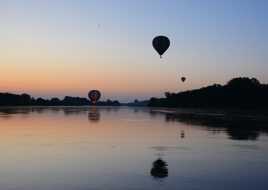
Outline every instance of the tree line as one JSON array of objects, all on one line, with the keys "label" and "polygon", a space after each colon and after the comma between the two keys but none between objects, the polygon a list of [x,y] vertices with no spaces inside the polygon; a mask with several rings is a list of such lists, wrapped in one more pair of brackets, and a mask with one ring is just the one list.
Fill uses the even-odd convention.
[{"label": "tree line", "polygon": [[268,104],[268,84],[262,84],[255,78],[240,77],[232,79],[225,85],[216,84],[198,89],[192,90],[177,93],[165,92],[165,98],[156,98],[154,97],[149,100],[148,106],[155,107],[185,107],[208,108],[212,107],[221,108],[267,108]]},{"label": "tree line", "polygon": [[[7,93],[0,93],[0,106],[82,106],[91,105],[91,102],[86,98],[76,97],[66,96],[61,100],[58,98],[53,98],[49,99],[39,98],[36,99],[28,94],[20,94],[22,95]],[[102,106],[120,106],[120,102],[116,100],[115,101],[107,99],[109,100],[105,101],[101,101],[97,102],[97,105]]]}]

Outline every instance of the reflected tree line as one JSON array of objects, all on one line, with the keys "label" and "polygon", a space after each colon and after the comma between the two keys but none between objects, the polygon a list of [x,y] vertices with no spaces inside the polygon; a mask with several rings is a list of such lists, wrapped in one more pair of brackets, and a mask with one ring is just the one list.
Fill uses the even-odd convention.
[{"label": "reflected tree line", "polygon": [[[157,117],[160,115],[164,116],[166,122],[180,122],[201,127],[205,127],[209,131],[211,131],[215,133],[220,132],[225,132],[230,139],[237,140],[257,140],[261,133],[268,134],[268,116],[267,118],[268,113],[256,113],[252,112],[252,113],[245,111],[245,113],[229,111],[199,110],[183,110],[172,113],[167,112],[163,112],[152,109],[141,109],[135,108],[133,113],[136,114],[143,112],[148,114],[149,113],[152,118]],[[12,108],[0,108],[0,116],[7,116],[4,118],[9,118],[16,114],[22,114],[26,115],[34,112],[41,114],[47,112],[59,113],[63,112],[65,116],[80,115],[82,114],[87,115],[89,122],[97,122],[101,120],[101,112],[114,112],[119,110],[119,107],[52,107],[47,108],[43,107],[17,107],[16,109]],[[181,139],[185,138],[186,134],[183,130],[178,133]]]},{"label": "reflected tree line", "polygon": [[15,107],[17,108],[11,107],[0,107],[0,116],[5,116],[5,118],[9,118],[16,114],[27,115],[34,113],[42,114],[48,112],[55,114],[62,113],[66,116],[84,115],[88,115],[88,120],[92,122],[98,122],[101,118],[101,112],[104,111],[109,113],[110,112],[116,112],[120,109],[117,106],[113,107],[109,106],[105,107],[106,106],[100,107],[95,106],[85,107],[41,107],[36,106],[32,107]]},{"label": "reflected tree line", "polygon": [[[223,131],[227,134],[230,139],[237,140],[257,140],[260,134],[260,133],[264,133],[268,134],[268,118],[265,116],[244,116],[233,114],[234,113],[228,114],[229,113],[214,115],[216,114],[202,113],[178,113],[174,114],[165,114],[165,118],[166,122],[182,122],[187,124],[205,127],[210,131],[219,132]],[[181,138],[185,135],[181,134]]]}]

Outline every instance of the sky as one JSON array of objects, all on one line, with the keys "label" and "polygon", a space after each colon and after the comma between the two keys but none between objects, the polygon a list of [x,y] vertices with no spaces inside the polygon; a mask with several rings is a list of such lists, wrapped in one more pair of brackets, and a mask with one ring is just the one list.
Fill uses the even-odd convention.
[{"label": "sky", "polygon": [[[124,102],[136,99],[146,99],[153,96],[160,97],[167,91],[176,92],[205,86],[217,83],[224,84],[233,77],[256,77],[263,83],[268,83],[268,0],[224,0],[220,1],[210,0],[138,0],[132,1],[126,0],[0,0],[0,92],[28,93],[35,97],[41,96],[45,98],[71,96],[87,96],[87,92],[91,89],[99,89],[102,93],[102,99],[117,99]],[[152,47],[152,39],[158,35],[167,35],[172,43],[161,60]],[[183,84],[179,79],[183,76],[187,77],[187,81]]]}]

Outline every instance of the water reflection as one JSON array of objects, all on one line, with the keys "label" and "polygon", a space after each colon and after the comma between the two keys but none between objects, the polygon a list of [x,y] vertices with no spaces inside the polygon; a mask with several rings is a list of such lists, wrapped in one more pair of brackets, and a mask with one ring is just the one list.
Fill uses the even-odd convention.
[{"label": "water reflection", "polygon": [[166,162],[160,158],[159,158],[153,162],[151,171],[150,172],[152,177],[154,177],[156,179],[160,179],[168,177],[168,169],[167,165],[168,166],[167,162]]},{"label": "water reflection", "polygon": [[95,107],[91,107],[89,108],[88,117],[89,121],[96,122],[98,122],[100,119],[100,113],[97,107],[93,106]]},{"label": "water reflection", "polygon": [[[260,135],[260,133],[264,133],[268,134],[268,127],[267,129],[268,121],[268,117],[262,116],[257,116],[259,115],[249,117],[245,115],[238,115],[225,113],[223,114],[212,114],[204,112],[192,113],[168,113],[164,112],[161,114],[165,114],[165,122],[180,122],[185,123],[189,125],[201,126],[206,127],[208,131],[212,131],[215,134],[222,132],[226,133],[230,139],[237,140],[257,140]],[[185,133],[181,132],[181,138],[184,138],[184,134]],[[155,116],[156,113],[152,114]]]},{"label": "water reflection", "polygon": [[227,133],[230,139],[237,140],[257,140],[260,135],[260,130],[258,129],[246,128],[246,127],[242,129],[238,128],[231,128],[226,130]]},{"label": "water reflection", "polygon": [[180,134],[180,138],[183,139],[185,138],[185,133],[183,129]]},{"label": "water reflection", "polygon": [[24,114],[26,115],[33,111],[32,108],[22,108],[24,107],[18,108],[14,108],[16,109],[9,107],[2,107],[4,108],[0,108],[0,115],[13,116],[11,115],[20,114]]},{"label": "water reflection", "polygon": [[[0,109],[0,120],[1,138],[0,151],[2,155],[0,159],[0,179],[1,189],[15,189],[26,190],[31,189],[48,190],[52,189],[63,190],[86,189],[108,189],[115,190],[132,188],[141,190],[154,189],[158,190],[169,189],[218,189],[222,190],[229,189],[266,189],[258,187],[267,187],[268,155],[267,151],[268,139],[263,133],[267,132],[265,120],[259,117],[245,117],[227,114],[209,114],[204,112],[184,111],[173,113],[174,109],[163,112],[156,111],[146,108],[129,108],[123,107],[119,108],[107,107],[34,107],[32,108],[10,108]],[[229,139],[244,140],[252,141],[234,141]],[[98,121],[97,125],[88,123]]]},{"label": "water reflection", "polygon": [[[136,115],[145,114],[149,114],[151,119],[157,119],[160,115],[164,115],[165,119],[165,122],[169,123],[172,122],[179,122],[187,124],[192,126],[199,127],[206,127],[207,130],[213,134],[217,135],[223,132],[227,134],[228,138],[234,140],[249,140],[253,141],[258,139],[261,133],[268,134],[268,117],[266,113],[262,114],[254,114],[250,115],[242,113],[236,113],[225,111],[218,111],[214,112],[205,110],[182,110],[178,111],[170,109],[166,110],[147,109],[141,108],[133,108],[133,114]],[[101,112],[114,113],[118,112],[118,110],[123,108],[115,107],[47,107],[19,107],[15,108],[9,107],[5,107],[0,109],[0,117],[6,119],[10,119],[15,115],[19,114],[25,117],[30,114],[33,113],[41,114],[49,112],[56,114],[63,112],[65,116],[83,115],[87,115],[90,122],[99,122],[101,118]],[[180,130],[179,134],[179,138],[184,139],[185,137],[185,130]]]},{"label": "water reflection", "polygon": [[82,115],[83,113],[85,116],[88,110],[88,108],[86,107],[80,107],[82,108],[76,107],[67,107],[63,109],[62,109],[64,113],[65,116]]}]

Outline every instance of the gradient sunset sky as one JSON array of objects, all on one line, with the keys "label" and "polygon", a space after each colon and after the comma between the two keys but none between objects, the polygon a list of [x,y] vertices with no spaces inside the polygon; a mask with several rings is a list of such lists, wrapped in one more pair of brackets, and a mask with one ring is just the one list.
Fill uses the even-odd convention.
[{"label": "gradient sunset sky", "polygon": [[[66,95],[77,96],[86,96],[89,89],[98,89],[102,91],[103,99],[109,98],[129,101],[135,98],[144,99],[153,96],[162,96],[165,91],[177,91],[201,87],[215,83],[224,84],[233,77],[242,76],[255,77],[264,83],[268,83],[268,1],[263,0],[144,0],[22,0],[0,0],[0,92],[22,93],[26,92],[36,97],[62,97]],[[171,46],[161,60],[152,47],[152,38],[157,35],[167,35],[171,41]],[[180,76],[187,76],[187,83],[180,82]]]}]

